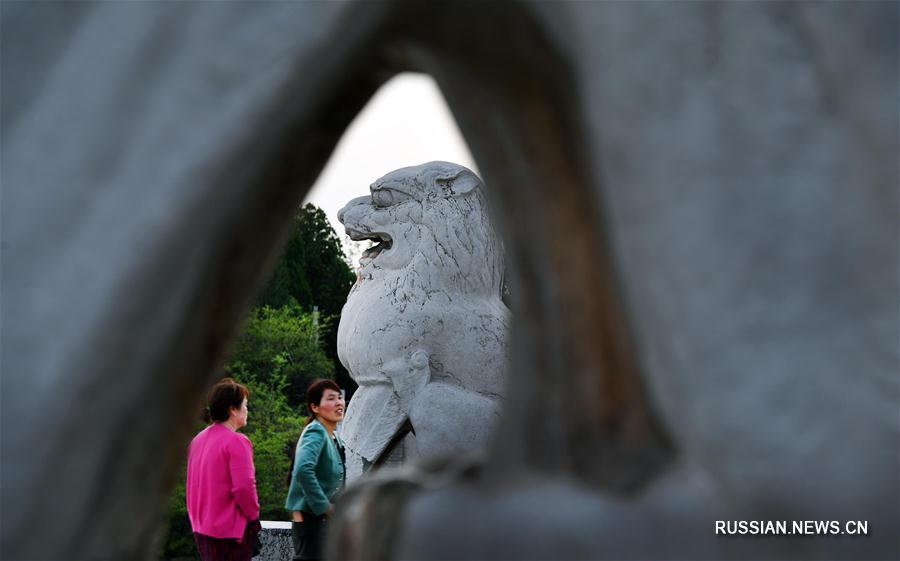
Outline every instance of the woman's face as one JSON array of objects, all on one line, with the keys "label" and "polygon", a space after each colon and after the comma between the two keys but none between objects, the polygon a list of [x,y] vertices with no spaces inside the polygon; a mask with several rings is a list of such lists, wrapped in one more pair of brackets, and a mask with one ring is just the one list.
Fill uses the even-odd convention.
[{"label": "woman's face", "polygon": [[246,426],[248,415],[248,399],[244,397],[240,409],[232,407],[230,411],[232,421],[238,429]]},{"label": "woman's face", "polygon": [[332,423],[336,423],[342,420],[344,415],[345,403],[340,392],[330,389],[325,390],[318,406],[312,404],[312,409],[315,414],[322,419]]}]

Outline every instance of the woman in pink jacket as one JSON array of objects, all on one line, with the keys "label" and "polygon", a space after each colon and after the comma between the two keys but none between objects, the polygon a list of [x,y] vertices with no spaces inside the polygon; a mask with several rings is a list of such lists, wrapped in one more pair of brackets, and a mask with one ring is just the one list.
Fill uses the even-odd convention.
[{"label": "woman in pink jacket", "polygon": [[249,389],[230,378],[225,378],[216,384],[209,393],[207,416],[211,424],[193,438],[189,448],[186,493],[187,509],[201,561],[247,561],[251,559],[254,540],[260,528],[259,518],[260,508],[256,488],[252,444],[246,436],[236,432],[247,424]]}]

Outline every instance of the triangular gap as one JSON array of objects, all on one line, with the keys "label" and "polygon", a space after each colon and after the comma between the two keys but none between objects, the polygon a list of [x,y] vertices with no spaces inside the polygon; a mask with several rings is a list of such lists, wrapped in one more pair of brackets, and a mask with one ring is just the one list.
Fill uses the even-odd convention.
[{"label": "triangular gap", "polygon": [[371,242],[354,242],[349,239],[337,219],[337,212],[352,198],[369,194],[369,186],[373,181],[392,170],[436,160],[450,161],[467,167],[480,174],[473,157],[435,81],[429,75],[418,73],[403,73],[396,76],[380,88],[347,129],[305,200],[323,209],[342,241],[345,252],[350,256],[355,269],[362,252]]}]

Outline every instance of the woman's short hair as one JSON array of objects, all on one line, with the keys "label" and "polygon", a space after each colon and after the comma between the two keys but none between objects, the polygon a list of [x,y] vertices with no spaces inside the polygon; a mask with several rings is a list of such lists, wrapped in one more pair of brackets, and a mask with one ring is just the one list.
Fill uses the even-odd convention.
[{"label": "woman's short hair", "polygon": [[215,384],[211,389],[208,395],[207,404],[207,410],[204,415],[206,421],[224,422],[230,418],[230,409],[235,408],[240,409],[244,399],[249,399],[250,391],[246,386],[237,382],[230,377],[226,377]]},{"label": "woman's short hair", "polygon": [[312,381],[308,387],[306,394],[306,401],[309,418],[309,422],[316,417],[312,409],[312,405],[319,406],[325,390],[329,389],[340,392],[340,388],[334,380],[328,379],[317,379]]}]

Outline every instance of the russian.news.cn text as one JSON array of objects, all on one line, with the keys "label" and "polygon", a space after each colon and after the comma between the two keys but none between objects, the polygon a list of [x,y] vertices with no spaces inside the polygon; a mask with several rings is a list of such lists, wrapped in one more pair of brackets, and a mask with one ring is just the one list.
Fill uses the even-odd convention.
[{"label": "russian.news.cn text", "polygon": [[844,522],[833,520],[772,521],[754,520],[716,520],[715,525],[715,535],[753,536],[758,535],[809,536],[835,536],[839,535],[862,536],[868,535],[868,521],[849,520]]}]

